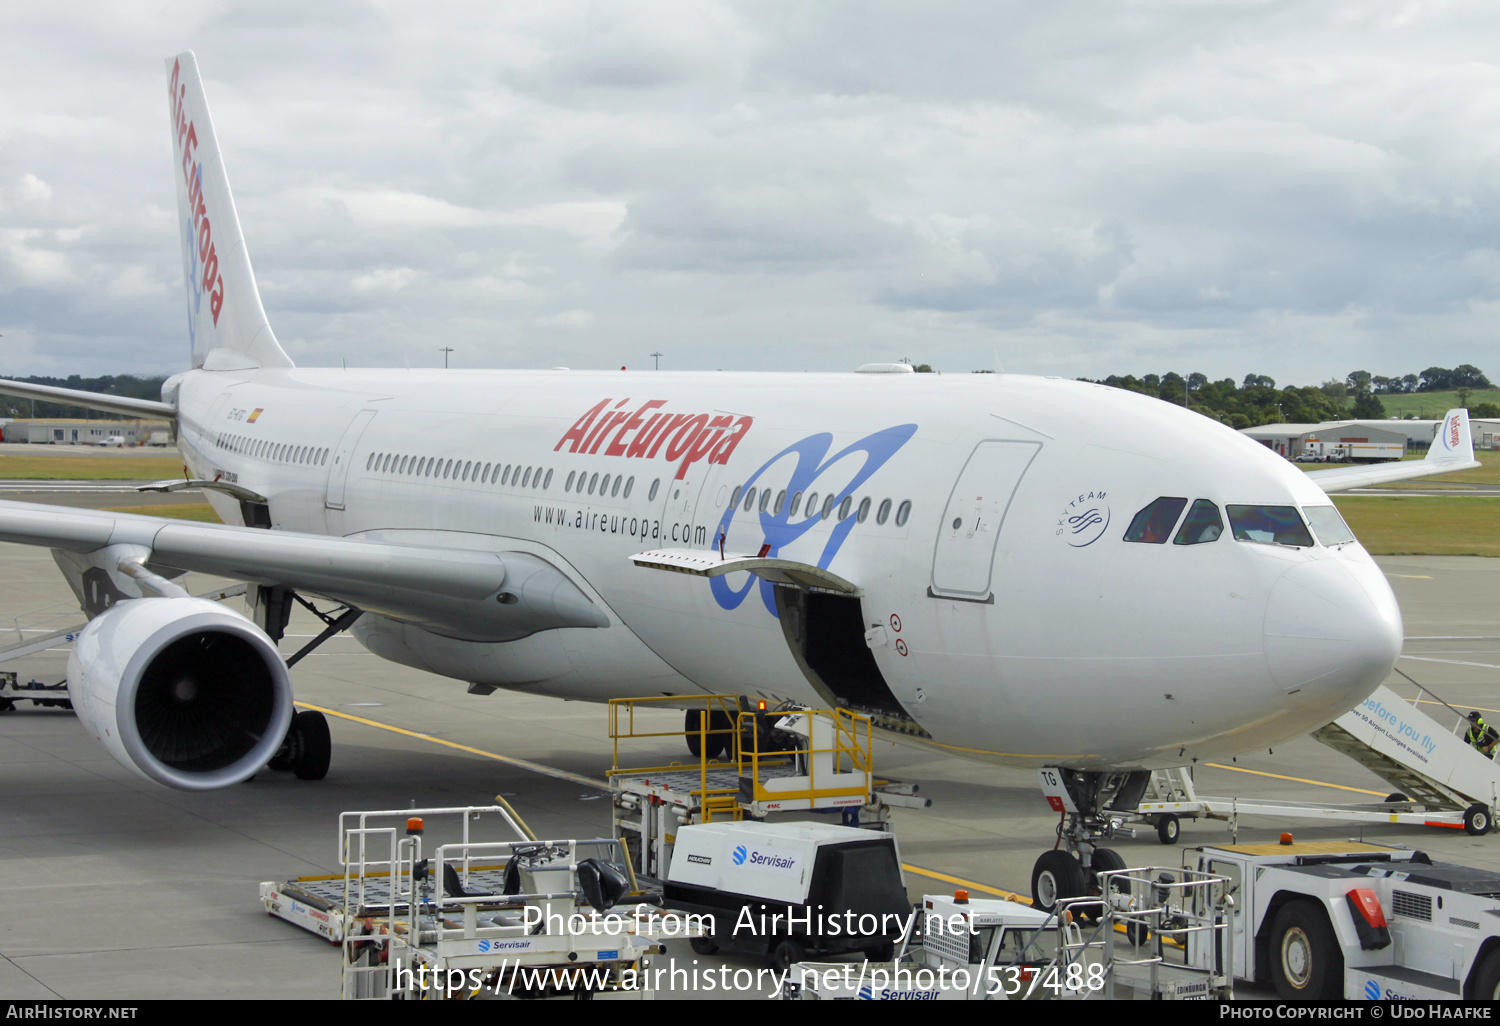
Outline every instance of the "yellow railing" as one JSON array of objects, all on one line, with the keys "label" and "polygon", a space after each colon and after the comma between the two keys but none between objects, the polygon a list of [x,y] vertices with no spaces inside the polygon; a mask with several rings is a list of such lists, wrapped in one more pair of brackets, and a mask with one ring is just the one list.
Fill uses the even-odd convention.
[{"label": "yellow railing", "polygon": [[[679,771],[689,768],[685,763],[674,763],[664,766],[622,768],[620,758],[620,741],[648,738],[698,738],[700,788],[690,793],[697,801],[704,822],[713,821],[716,810],[721,815],[732,810],[732,819],[740,819],[736,797],[738,793],[737,780],[744,770],[740,755],[738,720],[738,697],[729,695],[707,695],[689,697],[650,697],[609,700],[609,729],[614,748],[611,777],[624,773],[635,775]],[[670,730],[638,729],[636,715],[639,706],[648,711],[664,708],[674,711],[683,710],[685,700],[689,711],[702,702],[702,710],[697,731],[686,728]],[[708,773],[711,765],[728,769],[732,765],[736,770],[736,786],[728,788],[709,787]],[[723,762],[711,762],[709,755],[709,739],[729,734],[729,757]],[[714,711],[736,726],[714,728],[710,726]]]},{"label": "yellow railing", "polygon": [[[794,800],[870,793],[873,786],[872,722],[869,717],[845,710],[799,710],[809,715],[833,722],[832,744],[818,747],[809,740],[805,747],[762,752],[759,747],[762,736],[758,717],[783,714],[741,710],[737,696],[710,695],[690,697],[649,697],[616,699],[609,701],[609,728],[614,747],[611,777],[627,773],[636,776],[690,770],[693,764],[676,762],[662,766],[621,766],[620,741],[654,738],[697,738],[699,755],[697,767],[699,787],[691,792],[705,823],[728,814],[740,819],[738,780],[748,776],[752,782],[752,798],[759,801]],[[807,789],[793,792],[768,792],[763,785],[763,770],[801,760],[809,777]],[[637,722],[637,711],[646,712],[692,708],[702,703],[697,730],[687,728],[664,730]],[[824,781],[821,793],[816,756],[830,756],[832,773],[863,773],[863,783],[854,787],[845,782]],[[708,776],[711,768],[735,769],[735,787],[712,787]],[[722,762],[709,760],[710,740],[727,734],[729,750]],[[716,712],[733,727],[711,727],[712,714]],[[748,738],[749,750],[742,748]]]},{"label": "yellow railing", "polygon": [[[833,740],[830,746],[815,747],[809,738],[808,747],[762,753],[759,749],[760,731],[753,728],[742,732],[751,738],[751,750],[741,752],[742,773],[753,778],[753,799],[760,801],[789,800],[860,794],[868,796],[873,785],[872,722],[870,718],[844,709],[804,710],[810,716],[829,718],[833,723]],[[782,765],[789,758],[801,758],[809,778],[807,790],[792,792],[766,791],[762,785],[761,764]],[[864,775],[863,784],[857,787],[825,785],[820,792],[817,770],[817,755],[832,755],[830,771],[834,773],[858,772]],[[741,725],[758,714],[753,712],[741,712],[739,718]]]}]

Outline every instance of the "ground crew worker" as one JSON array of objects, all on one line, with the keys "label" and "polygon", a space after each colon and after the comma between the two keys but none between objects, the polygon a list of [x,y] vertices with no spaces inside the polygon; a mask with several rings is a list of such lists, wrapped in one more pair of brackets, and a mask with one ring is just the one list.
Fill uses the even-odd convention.
[{"label": "ground crew worker", "polygon": [[1486,724],[1479,712],[1475,710],[1468,715],[1469,727],[1465,737],[1465,742],[1488,757],[1493,758],[1497,740],[1500,740],[1500,735]]}]

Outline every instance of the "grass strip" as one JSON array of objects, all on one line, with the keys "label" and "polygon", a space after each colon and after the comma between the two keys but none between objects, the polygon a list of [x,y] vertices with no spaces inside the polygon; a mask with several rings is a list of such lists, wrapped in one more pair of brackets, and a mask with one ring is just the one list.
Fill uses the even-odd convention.
[{"label": "grass strip", "polygon": [[1424,497],[1333,496],[1338,508],[1359,540],[1370,553],[1378,555],[1445,555],[1500,556],[1500,499]]},{"label": "grass strip", "polygon": [[117,480],[148,481],[182,477],[182,461],[173,458],[135,457],[50,457],[0,456],[0,480]]},{"label": "grass strip", "polygon": [[222,523],[212,506],[206,503],[194,504],[183,503],[179,504],[145,505],[120,507],[104,507],[103,511],[126,513],[165,518],[212,523]]}]

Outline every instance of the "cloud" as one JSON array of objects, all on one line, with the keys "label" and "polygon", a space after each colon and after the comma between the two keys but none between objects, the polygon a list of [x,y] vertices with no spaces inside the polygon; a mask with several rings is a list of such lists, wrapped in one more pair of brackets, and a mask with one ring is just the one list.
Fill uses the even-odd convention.
[{"label": "cloud", "polygon": [[904,356],[956,370],[991,366],[996,351],[1011,370],[1086,375],[1172,369],[1311,382],[1361,366],[1388,373],[1461,362],[1500,368],[1500,203],[1494,171],[1500,144],[1500,69],[1490,51],[1500,17],[1489,5],[1219,2],[1034,4],[966,2],[920,7],[881,0],[629,3],[595,0],[411,7],[386,1],[214,6],[172,1],[157,10],[8,5],[0,19],[0,326],[4,374],[178,370],[187,353],[162,58],[190,42],[197,54],[268,316],[298,362],[431,365],[443,344],[466,366],[643,366],[657,349],[671,368],[838,369]]}]

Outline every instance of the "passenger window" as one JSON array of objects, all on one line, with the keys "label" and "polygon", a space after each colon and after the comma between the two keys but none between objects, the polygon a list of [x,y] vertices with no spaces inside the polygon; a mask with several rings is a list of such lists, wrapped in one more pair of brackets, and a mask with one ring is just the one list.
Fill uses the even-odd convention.
[{"label": "passenger window", "polygon": [[733,509],[737,507],[742,493],[742,486],[735,486],[731,494],[729,501],[729,508]]},{"label": "passenger window", "polygon": [[599,489],[600,498],[607,496],[610,482],[610,474],[606,474],[602,477]]},{"label": "passenger window", "polygon": [[448,460],[445,465],[443,472],[444,479],[451,479],[454,466],[454,460]]},{"label": "passenger window", "polygon": [[1332,547],[1355,541],[1355,537],[1335,506],[1304,506],[1303,511],[1317,538],[1325,546]]},{"label": "passenger window", "polygon": [[576,471],[569,474],[564,487],[565,492],[569,492],[572,491],[576,476]]},{"label": "passenger window", "polygon": [[743,511],[748,512],[753,508],[756,495],[756,489],[752,487],[746,491],[743,506]]},{"label": "passenger window", "polygon": [[522,487],[529,487],[530,481],[532,474],[532,469],[527,467],[522,483]]},{"label": "passenger window", "polygon": [[626,481],[622,498],[629,499],[634,483],[634,477],[632,476]]},{"label": "passenger window", "polygon": [[1164,544],[1171,536],[1172,530],[1187,503],[1186,497],[1161,497],[1146,506],[1135,515],[1124,537],[1124,541],[1154,544]]},{"label": "passenger window", "polygon": [[785,489],[778,491],[773,510],[773,515],[779,516],[785,506],[785,502],[787,497],[787,493]]},{"label": "passenger window", "polygon": [[858,508],[856,518],[858,523],[863,523],[867,520],[872,501],[869,496],[863,498]]},{"label": "passenger window", "polygon": [[910,500],[904,500],[896,512],[895,523],[898,527],[904,526],[909,518],[912,508],[912,504]]},{"label": "passenger window", "polygon": [[759,512],[763,514],[767,511],[771,496],[770,488],[764,488],[761,492],[758,508]]},{"label": "passenger window", "polygon": [[553,474],[553,470],[549,469],[545,473],[545,478],[542,484],[543,491],[550,488],[550,484]]},{"label": "passenger window", "polygon": [[587,491],[589,495],[594,495],[597,485],[599,476],[596,472],[590,479]]},{"label": "passenger window", "polygon": [[1314,543],[1294,506],[1270,506],[1228,505],[1226,508],[1234,537],[1237,541],[1305,547],[1311,547]]},{"label": "passenger window", "polygon": [[648,501],[654,501],[658,492],[660,481],[660,479],[654,479],[650,487],[648,494]]},{"label": "passenger window", "polygon": [[1216,541],[1223,533],[1223,522],[1217,506],[1209,500],[1197,499],[1193,504],[1177,533],[1173,544],[1180,545],[1191,545]]},{"label": "passenger window", "polygon": [[611,497],[615,497],[618,496],[622,483],[620,474],[615,476],[613,487],[611,491]]},{"label": "passenger window", "polygon": [[513,467],[512,465],[507,465],[505,468],[502,480],[502,485],[508,485],[509,483]]},{"label": "passenger window", "polygon": [[876,516],[876,521],[878,525],[883,525],[888,519],[892,506],[892,500],[888,498],[883,500],[878,509]]},{"label": "passenger window", "polygon": [[817,515],[817,506],[819,497],[818,493],[814,492],[809,494],[806,501],[806,514],[809,519]]},{"label": "passenger window", "polygon": [[821,512],[821,518],[825,520],[829,518],[832,512],[836,496],[832,493],[829,493],[824,501]]},{"label": "passenger window", "polygon": [[373,466],[376,454],[372,452],[367,460],[367,464],[366,466],[367,472],[371,470]]},{"label": "passenger window", "polygon": [[464,463],[464,468],[461,475],[461,480],[465,481],[469,480],[471,471],[473,467],[472,461],[468,461]]},{"label": "passenger window", "polygon": [[788,514],[789,517],[796,516],[802,499],[802,494],[800,491],[795,493],[792,497]]},{"label": "passenger window", "polygon": [[847,519],[850,514],[853,500],[852,496],[846,496],[839,507],[838,519],[841,521]]}]

